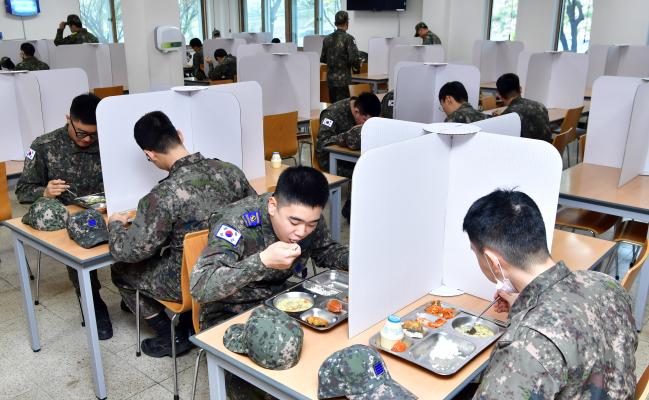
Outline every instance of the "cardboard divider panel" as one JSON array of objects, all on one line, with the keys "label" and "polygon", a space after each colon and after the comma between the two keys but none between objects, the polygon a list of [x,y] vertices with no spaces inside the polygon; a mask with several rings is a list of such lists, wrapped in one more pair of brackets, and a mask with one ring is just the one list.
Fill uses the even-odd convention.
[{"label": "cardboard divider panel", "polygon": [[441,63],[445,61],[444,48],[440,45],[419,45],[415,46],[397,45],[392,47],[389,54],[389,65],[388,70],[389,88],[393,90],[395,83],[395,73],[396,65],[400,62],[405,62],[409,61],[413,62],[436,63]]}]

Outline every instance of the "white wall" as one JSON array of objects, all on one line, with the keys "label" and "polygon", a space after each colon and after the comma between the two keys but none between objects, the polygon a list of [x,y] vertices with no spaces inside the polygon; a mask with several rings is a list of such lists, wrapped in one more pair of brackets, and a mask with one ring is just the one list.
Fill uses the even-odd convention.
[{"label": "white wall", "polygon": [[645,45],[649,44],[649,1],[645,0],[625,0],[623,6],[619,0],[594,0],[592,26],[590,43],[603,44],[616,44]]},{"label": "white wall", "polygon": [[32,17],[17,17],[6,13],[3,1],[0,5],[0,30],[3,34],[3,39],[54,39],[56,35],[56,30],[60,21],[64,21],[68,14],[80,14],[79,0],[45,0],[40,2],[41,11],[39,15]]},{"label": "white wall", "polygon": [[212,30],[215,28],[221,31],[221,37],[226,38],[231,38],[233,33],[240,32],[240,21],[239,0],[213,0],[207,2],[208,24],[208,32],[206,32],[206,39],[211,38]]}]

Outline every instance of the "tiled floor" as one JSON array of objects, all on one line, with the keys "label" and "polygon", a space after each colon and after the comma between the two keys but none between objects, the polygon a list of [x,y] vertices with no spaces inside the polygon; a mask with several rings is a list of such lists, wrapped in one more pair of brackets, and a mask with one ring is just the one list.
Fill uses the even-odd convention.
[{"label": "tiled floor", "polygon": [[[43,257],[41,283],[41,303],[36,309],[42,346],[40,353],[34,353],[30,350],[22,301],[18,283],[16,263],[9,234],[6,228],[0,228],[0,303],[2,307],[0,326],[0,399],[40,400],[59,399],[94,399],[93,385],[89,363],[85,332],[80,325],[80,313],[77,301],[63,265],[47,257]],[[114,328],[114,337],[110,340],[100,342],[109,399],[158,399],[171,398],[173,387],[171,363],[170,358],[152,359],[146,356],[135,358],[135,336],[134,317],[120,310],[118,292],[111,282],[108,269],[101,269],[99,274],[103,287],[101,293],[109,308]],[[196,349],[179,359],[180,396],[184,399],[189,398]],[[649,328],[646,322],[636,354],[638,376],[649,362]],[[197,399],[208,399],[206,366],[203,360],[198,381]],[[11,200],[15,216],[23,215],[27,208]],[[347,243],[349,226],[343,221],[344,229],[343,240]],[[35,252],[28,249],[28,260],[35,265]],[[143,326],[144,338],[151,333]]]}]

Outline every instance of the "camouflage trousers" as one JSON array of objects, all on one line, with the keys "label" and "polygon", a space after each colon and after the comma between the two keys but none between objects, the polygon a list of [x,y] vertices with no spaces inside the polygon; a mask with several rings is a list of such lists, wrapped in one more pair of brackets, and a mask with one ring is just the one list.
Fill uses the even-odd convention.
[{"label": "camouflage trousers", "polygon": [[350,92],[348,86],[332,86],[328,84],[329,102],[334,103],[340,100],[346,99],[350,97]]},{"label": "camouflage trousers", "polygon": [[[80,298],[80,287],[79,283],[78,274],[76,270],[68,266],[66,266],[69,278],[75,289],[76,293]],[[101,287],[98,277],[97,270],[95,270],[90,272],[90,277],[91,285],[93,293],[98,292]]]},{"label": "camouflage trousers", "polygon": [[111,266],[111,277],[113,282],[118,289],[122,298],[131,311],[135,314],[136,298],[136,289],[140,291],[140,314],[142,318],[148,318],[164,311],[165,307],[155,299],[177,302],[181,302],[182,298],[180,275],[181,266],[173,263],[168,259],[162,259],[157,257],[137,263],[126,263],[120,262]]}]

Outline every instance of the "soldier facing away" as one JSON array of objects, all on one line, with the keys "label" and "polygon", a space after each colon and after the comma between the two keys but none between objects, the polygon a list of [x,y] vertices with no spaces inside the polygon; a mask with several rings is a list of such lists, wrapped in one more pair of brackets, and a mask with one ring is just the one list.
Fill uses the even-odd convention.
[{"label": "soldier facing away", "polygon": [[438,96],[441,107],[447,116],[444,122],[471,123],[485,119],[487,115],[473,108],[468,101],[468,94],[463,84],[457,81],[448,82],[441,87]]},{"label": "soldier facing away", "polygon": [[48,64],[44,63],[34,56],[35,52],[34,46],[30,42],[26,42],[21,44],[20,49],[20,55],[22,59],[22,62],[18,63],[15,67],[16,70],[27,70],[31,71],[42,70],[46,70],[50,69]]},{"label": "soldier facing away", "polygon": [[320,62],[327,64],[327,83],[330,103],[333,103],[350,97],[348,85],[351,84],[351,71],[360,72],[360,56],[353,36],[347,33],[349,25],[349,17],[347,11],[338,11],[335,16],[336,31],[330,34],[324,39],[321,54]]},{"label": "soldier facing away", "polygon": [[208,56],[205,59],[209,67],[208,76],[210,80],[223,80],[225,79],[234,80],[237,73],[237,61],[235,57],[228,53],[223,49],[221,48],[214,51],[214,59]]},{"label": "soldier facing away", "polygon": [[482,273],[491,281],[498,284],[496,309],[500,312],[509,311],[510,324],[505,334],[498,340],[474,398],[487,400],[530,399],[632,399],[635,391],[635,355],[637,339],[630,297],[617,281],[603,273],[591,271],[572,272],[561,261],[557,262],[551,259],[548,249],[544,222],[539,209],[532,199],[521,191],[497,190],[475,201],[467,212],[463,224]]},{"label": "soldier facing away", "polygon": [[[157,337],[143,340],[142,351],[149,356],[158,357],[171,355],[170,321],[161,304],[154,299],[181,302],[182,298],[180,277],[182,265],[183,241],[186,234],[205,229],[210,214],[221,207],[255,193],[240,169],[234,165],[214,159],[206,159],[200,153],[190,154],[182,143],[182,133],[176,130],[167,116],[158,110],[145,115],[135,124],[134,131],[135,140],[149,161],[159,168],[169,172],[168,176],[157,184],[138,204],[135,218],[131,226],[127,229],[128,219],[127,214],[113,213],[109,219],[109,245],[112,256],[120,262],[111,267],[112,279],[119,290],[125,305],[132,311],[136,311],[135,290],[140,289],[140,314],[156,333]],[[181,354],[191,347],[187,335],[189,326],[181,326],[177,331],[175,340],[177,354]]]},{"label": "soldier facing away", "polygon": [[[54,45],[64,45],[88,43],[99,43],[98,39],[91,33],[86,30],[83,26],[79,16],[73,14],[69,14],[66,21],[60,22],[56,34],[54,41]],[[71,34],[63,38],[63,32],[66,25],[70,27]]]}]

